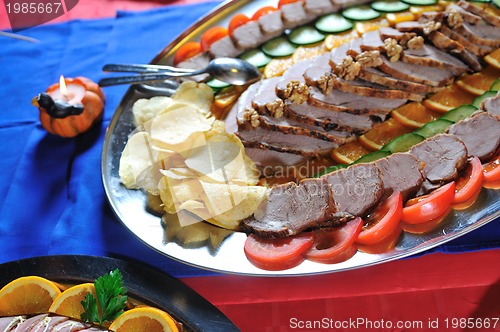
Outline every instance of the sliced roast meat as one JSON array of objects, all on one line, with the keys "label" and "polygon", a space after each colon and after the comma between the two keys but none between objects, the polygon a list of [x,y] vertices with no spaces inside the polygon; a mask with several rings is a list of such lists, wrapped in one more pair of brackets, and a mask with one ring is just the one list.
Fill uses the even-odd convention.
[{"label": "sliced roast meat", "polygon": [[335,5],[334,5],[332,1],[328,0],[304,0],[304,5],[306,12],[310,13],[314,15],[319,16],[335,12],[337,12],[340,7],[341,6]]},{"label": "sliced roast meat", "polygon": [[364,216],[371,211],[382,198],[384,190],[381,173],[379,169],[373,164],[357,164],[344,169],[339,170],[323,176],[329,184],[333,193],[333,198],[337,211],[346,213],[353,216]]},{"label": "sliced roast meat", "polygon": [[424,164],[412,155],[407,153],[396,153],[384,158],[380,159],[375,162],[375,165],[380,169],[385,193],[384,197],[388,197],[394,192],[401,192],[404,200],[406,200],[414,196],[420,189],[425,178],[423,170]]},{"label": "sliced roast meat", "polygon": [[243,50],[247,50],[255,48],[259,46],[264,40],[264,36],[262,33],[258,22],[252,20],[236,28],[233,32],[231,36],[234,43],[238,49]]},{"label": "sliced roast meat", "polygon": [[281,35],[285,31],[285,27],[282,20],[282,13],[280,9],[275,11],[261,16],[258,20],[261,30],[265,40]]},{"label": "sliced roast meat", "polygon": [[233,133],[237,131],[238,127],[237,120],[246,110],[252,108],[252,101],[261,83],[259,80],[258,82],[254,83],[247,88],[241,95],[238,100],[234,105],[227,115],[225,121],[226,129],[229,133]]},{"label": "sliced roast meat", "polygon": [[269,113],[273,115],[277,112],[282,113],[283,109],[283,100],[277,96],[276,90],[276,86],[282,77],[271,77],[273,78],[264,79],[260,81],[261,83],[259,87],[252,100],[252,107],[256,109],[259,113],[264,114]]},{"label": "sliced roast meat", "polygon": [[350,47],[353,45],[359,44],[361,43],[361,39],[356,38],[354,42],[354,40],[348,43],[343,44],[338,47],[331,50],[330,64],[331,68],[335,68],[339,65],[341,64],[348,54],[353,48]]},{"label": "sliced roast meat", "polygon": [[281,7],[282,15],[282,19],[286,30],[287,29],[291,29],[301,25],[305,24],[314,20],[317,16],[316,14],[308,12],[305,10],[303,1],[298,1],[286,4]]},{"label": "sliced roast meat", "polygon": [[80,331],[78,332],[87,331],[100,331],[96,327],[92,327],[87,324],[84,324],[80,322],[71,320],[66,320],[54,326],[53,331],[62,332],[71,332]]},{"label": "sliced roast meat", "polygon": [[385,86],[389,88],[397,89],[401,90],[420,94],[424,94],[436,92],[440,90],[441,88],[419,83],[418,83],[396,78],[376,68],[362,67],[358,76],[360,79],[377,84]]},{"label": "sliced roast meat", "polygon": [[401,60],[412,64],[438,68],[450,71],[456,76],[457,76],[465,72],[469,67],[461,61],[455,57],[428,44],[424,44],[422,48],[418,49],[404,49]]},{"label": "sliced roast meat", "polygon": [[31,329],[46,318],[49,316],[46,314],[41,314],[29,318],[23,321],[16,327],[15,331],[18,332],[24,332],[31,331]]},{"label": "sliced roast meat", "polygon": [[30,329],[31,332],[38,332],[53,331],[54,327],[55,327],[61,323],[67,321],[68,319],[67,317],[57,316],[48,316],[41,320]]},{"label": "sliced roast meat", "polygon": [[449,71],[442,69],[416,65],[400,61],[391,62],[385,55],[381,56],[383,63],[378,68],[384,72],[396,78],[437,87],[441,87],[452,83],[454,79],[454,75]]},{"label": "sliced roast meat", "polygon": [[457,12],[462,16],[463,20],[471,24],[478,24],[482,21],[482,17],[469,11],[468,11],[461,7],[453,3],[451,3],[445,8],[445,13],[449,15],[450,13]]},{"label": "sliced roast meat", "polygon": [[485,99],[482,103],[480,108],[485,111],[492,115],[497,117],[500,118],[500,92],[494,97]]},{"label": "sliced roast meat", "polygon": [[245,152],[248,157],[259,167],[291,166],[297,165],[303,163],[308,159],[305,157],[300,155],[288,153],[269,150],[264,150],[256,148],[245,148]]},{"label": "sliced roast meat", "polygon": [[448,132],[454,135],[464,143],[467,149],[468,155],[470,157],[476,156],[482,161],[488,161],[493,156],[500,146],[500,119],[497,118],[485,112],[481,112],[467,119],[458,122],[450,127],[449,127]]},{"label": "sliced roast meat", "polygon": [[367,32],[362,35],[362,41],[360,47],[361,51],[377,51],[384,52],[385,50],[385,45],[380,33],[376,30],[368,32]]},{"label": "sliced roast meat", "polygon": [[279,97],[283,99],[290,98],[288,97],[293,97],[293,91],[291,91],[290,84],[293,80],[298,84],[304,84],[305,82],[304,77],[304,73],[314,60],[305,60],[296,63],[289,68],[281,77],[276,84],[276,92]]},{"label": "sliced roast meat", "polygon": [[483,56],[491,52],[493,48],[476,44],[463,37],[461,34],[450,28],[444,25],[439,29],[444,35],[456,41],[465,47],[465,49],[477,56]]},{"label": "sliced roast meat", "polygon": [[482,17],[485,21],[494,26],[499,27],[500,27],[500,17],[480,7],[473,4],[468,1],[462,0],[461,0],[457,2],[457,5],[465,9],[465,10],[474,14]]},{"label": "sliced roast meat", "polygon": [[236,57],[242,53],[242,50],[237,48],[234,43],[230,36],[226,36],[213,43],[210,47],[209,51],[210,55],[214,58],[225,57]]},{"label": "sliced roast meat", "polygon": [[331,0],[333,4],[340,6],[340,8],[344,8],[354,6],[365,4],[370,2],[370,0]]},{"label": "sliced roast meat", "polygon": [[441,134],[430,138],[414,146],[410,149],[409,153],[415,157],[420,161],[424,163],[424,173],[428,181],[433,184],[441,185],[456,179],[461,170],[465,167],[467,160],[467,150],[463,142],[455,136],[450,134]]},{"label": "sliced roast meat", "polygon": [[500,27],[496,27],[491,25],[484,24],[474,25],[465,22],[464,21],[462,25],[456,28],[456,31],[467,39],[474,43],[484,46],[496,48],[500,47]]},{"label": "sliced roast meat", "polygon": [[326,53],[317,57],[305,71],[303,76],[306,82],[310,86],[314,86],[321,85],[321,82],[324,82],[326,78],[330,77],[332,70],[330,65],[331,53]]},{"label": "sliced roast meat", "polygon": [[[184,61],[177,64],[178,69],[179,68],[194,69],[201,69],[207,67],[211,59],[207,51],[202,53],[198,54]],[[202,74],[194,76],[188,78],[192,80],[199,82],[205,81],[209,76],[208,74]]]},{"label": "sliced roast meat", "polygon": [[350,218],[350,216],[335,216],[337,211],[333,202],[329,186],[324,178],[302,180],[299,184],[291,183],[276,186],[269,190],[267,198],[262,202],[252,216],[243,221],[242,226],[245,231],[251,232],[265,238],[276,238],[285,237],[296,234],[308,229],[331,225]]},{"label": "sliced roast meat", "polygon": [[1,317],[0,320],[0,331],[5,331],[10,332],[8,331],[13,331],[16,326],[17,326],[27,318],[23,316],[15,316],[13,317]]},{"label": "sliced roast meat", "polygon": [[394,109],[399,107],[406,103],[406,99],[388,99],[373,97],[365,97],[361,98],[357,95],[350,93],[334,90],[329,94],[325,94],[315,87],[312,87],[309,99],[309,103],[312,105],[336,111],[343,111],[355,114],[388,114]]}]

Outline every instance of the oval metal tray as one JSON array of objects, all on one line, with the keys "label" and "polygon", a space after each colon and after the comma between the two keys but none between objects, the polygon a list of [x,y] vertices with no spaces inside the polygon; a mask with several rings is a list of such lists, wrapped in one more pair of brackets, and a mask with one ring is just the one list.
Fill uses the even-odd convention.
[{"label": "oval metal tray", "polygon": [[[132,110],[133,103],[140,98],[147,98],[161,94],[161,90],[139,86],[131,86],[116,111],[106,134],[101,163],[103,184],[112,209],[124,225],[148,246],[171,258],[193,266],[219,272],[249,275],[302,275],[335,272],[365,267],[413,255],[435,247],[472,231],[500,216],[500,190],[483,190],[473,206],[463,211],[452,211],[437,229],[424,235],[404,234],[394,250],[380,254],[369,254],[358,252],[354,257],[343,263],[329,265],[306,261],[294,268],[283,271],[267,271],[254,267],[247,259],[242,248],[247,235],[236,232],[232,233],[216,248],[201,243],[188,245],[170,240],[169,234],[164,232],[160,218],[148,210],[146,193],[139,190],[128,190],[122,185],[118,174],[120,157],[129,135],[134,130]],[[188,40],[196,40],[209,27],[215,25],[227,26],[230,16],[236,12],[251,13],[265,4],[275,5],[277,1],[256,1],[245,0],[225,2],[197,22],[161,51],[150,63],[169,64],[178,46]],[[220,231],[214,226],[209,232],[218,237]]]}]

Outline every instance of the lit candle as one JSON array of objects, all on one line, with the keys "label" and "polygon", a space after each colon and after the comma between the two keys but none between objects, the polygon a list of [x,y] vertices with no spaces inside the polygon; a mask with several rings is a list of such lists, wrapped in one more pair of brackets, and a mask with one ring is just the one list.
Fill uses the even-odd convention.
[{"label": "lit candle", "polygon": [[61,74],[59,84],[51,85],[46,93],[42,93],[37,96],[37,102],[39,106],[44,108],[49,115],[55,118],[64,118],[71,115],[78,115],[84,112],[84,106],[82,102],[83,98],[84,98],[86,89],[84,85],[78,82],[73,81],[67,85],[63,75]]}]

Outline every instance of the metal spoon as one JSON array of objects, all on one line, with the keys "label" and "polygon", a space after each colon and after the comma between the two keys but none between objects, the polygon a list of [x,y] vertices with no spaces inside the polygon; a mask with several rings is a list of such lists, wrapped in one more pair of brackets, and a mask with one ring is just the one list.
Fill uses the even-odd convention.
[{"label": "metal spoon", "polygon": [[172,77],[179,77],[194,76],[206,73],[219,80],[234,85],[242,85],[258,80],[261,74],[259,70],[254,66],[244,60],[236,58],[216,58],[211,60],[208,66],[204,68],[196,70],[192,69],[186,69],[160,65],[129,65],[111,64],[104,66],[103,70],[113,72],[134,72],[143,73],[142,75],[105,78],[99,81],[99,85],[103,87],[120,84],[140,83],[165,80]]}]

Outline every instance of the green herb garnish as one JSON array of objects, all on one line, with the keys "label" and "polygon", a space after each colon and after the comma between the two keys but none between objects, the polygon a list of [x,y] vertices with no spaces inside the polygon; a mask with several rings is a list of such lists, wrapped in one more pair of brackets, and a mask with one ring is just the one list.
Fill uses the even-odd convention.
[{"label": "green herb garnish", "polygon": [[86,294],[85,301],[80,301],[85,311],[81,314],[81,318],[84,322],[93,323],[98,323],[101,327],[105,321],[110,322],[117,318],[122,313],[125,308],[128,297],[126,294],[127,291],[122,282],[122,276],[118,269],[116,269],[105,275],[100,277],[95,281],[94,285],[96,292],[97,298],[91,293]]}]

